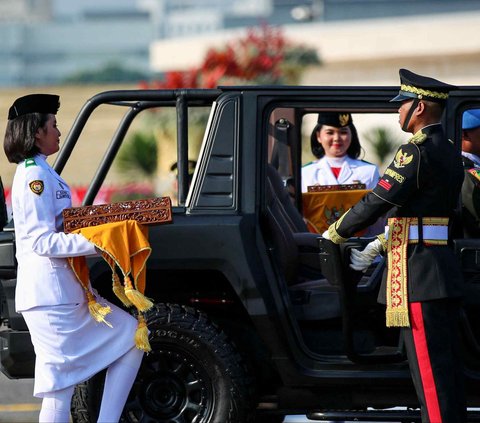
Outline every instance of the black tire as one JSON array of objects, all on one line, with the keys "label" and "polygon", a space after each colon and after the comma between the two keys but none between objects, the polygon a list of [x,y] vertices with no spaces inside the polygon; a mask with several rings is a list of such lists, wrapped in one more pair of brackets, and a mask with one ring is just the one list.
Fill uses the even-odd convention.
[{"label": "black tire", "polygon": [[[147,315],[152,351],[144,357],[140,370],[122,414],[122,422],[152,423],[156,422],[181,423],[240,423],[253,421],[254,407],[249,394],[249,378],[240,356],[225,334],[203,314],[193,309],[176,305],[159,304]],[[93,378],[84,384],[77,386],[72,403],[72,417],[74,423],[82,423],[95,420],[101,399],[99,387],[103,384],[97,378]]]}]

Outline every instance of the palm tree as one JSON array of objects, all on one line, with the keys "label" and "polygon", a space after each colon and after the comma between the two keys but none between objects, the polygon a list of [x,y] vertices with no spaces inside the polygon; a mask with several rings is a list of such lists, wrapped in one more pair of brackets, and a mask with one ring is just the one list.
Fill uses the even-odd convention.
[{"label": "palm tree", "polygon": [[363,136],[369,143],[373,149],[375,156],[377,157],[379,166],[383,165],[388,157],[394,152],[401,141],[389,128],[381,127],[373,128]]},{"label": "palm tree", "polygon": [[134,132],[131,136],[122,146],[118,154],[116,165],[126,178],[133,174],[138,175],[138,174],[143,175],[145,179],[152,180],[156,176],[158,149],[156,137],[153,133],[144,132],[138,131],[140,132]]}]

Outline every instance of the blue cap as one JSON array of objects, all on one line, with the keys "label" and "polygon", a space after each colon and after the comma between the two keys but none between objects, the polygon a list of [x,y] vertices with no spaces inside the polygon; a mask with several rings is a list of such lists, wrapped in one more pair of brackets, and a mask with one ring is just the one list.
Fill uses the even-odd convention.
[{"label": "blue cap", "polygon": [[464,112],[463,116],[462,125],[462,129],[466,130],[475,128],[480,127],[480,109],[472,109]]}]

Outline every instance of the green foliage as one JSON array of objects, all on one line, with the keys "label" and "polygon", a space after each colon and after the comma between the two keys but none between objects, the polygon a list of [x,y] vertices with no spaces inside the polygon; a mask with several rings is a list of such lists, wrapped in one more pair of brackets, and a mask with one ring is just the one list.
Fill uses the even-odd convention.
[{"label": "green foliage", "polygon": [[152,132],[135,132],[129,139],[124,142],[117,156],[116,165],[121,172],[128,178],[131,173],[143,175],[147,179],[151,179],[156,175],[157,165],[158,148],[156,138]]},{"label": "green foliage", "polygon": [[117,63],[111,62],[99,69],[93,70],[85,70],[77,72],[66,78],[64,82],[69,83],[107,83],[130,82],[137,82],[147,78],[147,75],[139,71],[127,69]]},{"label": "green foliage", "polygon": [[393,153],[401,142],[401,141],[390,129],[383,127],[373,128],[363,136],[369,143],[373,149],[374,153],[378,160],[379,165],[384,164],[385,160]]}]

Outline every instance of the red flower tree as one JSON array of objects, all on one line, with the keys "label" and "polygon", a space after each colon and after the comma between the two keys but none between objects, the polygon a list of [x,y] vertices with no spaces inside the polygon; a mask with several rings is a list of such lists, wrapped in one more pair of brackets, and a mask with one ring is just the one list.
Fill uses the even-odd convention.
[{"label": "red flower tree", "polygon": [[[298,72],[292,72],[292,65],[296,68],[303,67],[307,64],[320,63],[315,51],[300,45],[294,45],[286,40],[281,29],[265,25],[255,28],[250,28],[245,36],[227,44],[222,48],[212,48],[208,50],[200,66],[184,71],[174,71],[166,72],[164,80],[141,84],[141,88],[165,89],[188,88],[213,88],[219,85],[246,84],[256,83],[273,84],[292,83]],[[302,55],[298,53],[307,53],[308,63],[302,63],[297,60]],[[290,62],[291,51],[295,51],[295,63]]]}]

